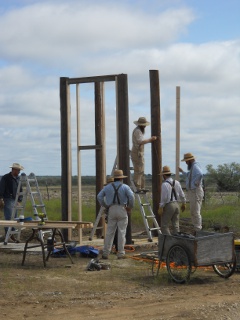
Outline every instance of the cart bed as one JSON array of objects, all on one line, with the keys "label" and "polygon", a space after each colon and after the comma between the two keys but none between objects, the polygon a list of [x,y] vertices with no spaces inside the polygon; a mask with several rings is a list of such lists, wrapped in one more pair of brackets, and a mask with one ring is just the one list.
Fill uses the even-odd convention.
[{"label": "cart bed", "polygon": [[184,234],[182,235],[166,235],[160,234],[159,237],[158,247],[159,253],[159,259],[162,261],[166,260],[166,257],[169,250],[173,245],[179,245],[183,247],[187,252],[192,263],[195,267],[200,266],[206,266],[215,264],[228,263],[232,262],[234,258],[234,240],[232,232],[226,233],[214,233],[201,231],[198,232],[196,237],[189,235]]}]

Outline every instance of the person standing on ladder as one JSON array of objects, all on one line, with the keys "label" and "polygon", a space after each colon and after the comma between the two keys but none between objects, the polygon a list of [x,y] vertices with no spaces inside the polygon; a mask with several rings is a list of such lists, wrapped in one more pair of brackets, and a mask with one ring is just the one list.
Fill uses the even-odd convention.
[{"label": "person standing on ladder", "polygon": [[179,220],[180,210],[178,202],[180,201],[182,202],[181,209],[182,213],[186,207],[186,199],[180,183],[176,180],[173,180],[171,177],[172,174],[169,166],[164,166],[160,175],[162,175],[164,179],[161,190],[161,200],[158,214],[159,213],[161,216],[161,229],[162,233],[167,235],[171,235],[169,228],[169,223],[171,220],[173,230],[173,234],[176,234],[180,232],[179,224]]},{"label": "person standing on ladder", "polygon": [[156,140],[158,138],[155,136],[153,136],[148,139],[144,139],[145,129],[146,126],[150,125],[150,122],[147,121],[145,117],[141,117],[136,121],[134,121],[134,123],[137,127],[133,130],[132,135],[132,142],[131,159],[133,164],[134,176],[134,183],[137,189],[137,193],[138,192],[142,190],[145,190],[144,167],[144,145],[148,143],[150,143]]},{"label": "person standing on ladder", "polygon": [[115,170],[113,177],[115,182],[107,184],[98,194],[97,198],[101,206],[102,206],[108,209],[108,219],[106,237],[104,243],[103,253],[102,258],[107,260],[111,251],[113,243],[114,236],[117,228],[118,228],[118,251],[117,256],[119,260],[125,258],[125,252],[124,248],[126,240],[126,232],[128,221],[128,215],[133,207],[135,199],[134,194],[128,185],[123,183],[123,178],[126,178],[128,176],[124,176],[122,170]]},{"label": "person standing on ladder", "polygon": [[[4,214],[5,220],[11,220],[12,218],[12,212],[15,201],[19,180],[19,175],[20,171],[24,169],[19,163],[13,163],[10,167],[12,170],[8,173],[3,176],[0,182],[0,207],[4,207]],[[12,235],[10,238],[13,242],[18,243],[19,241]],[[22,196],[19,196],[18,201],[19,202],[23,201],[22,200]],[[5,227],[5,233],[7,233],[9,227]]]}]

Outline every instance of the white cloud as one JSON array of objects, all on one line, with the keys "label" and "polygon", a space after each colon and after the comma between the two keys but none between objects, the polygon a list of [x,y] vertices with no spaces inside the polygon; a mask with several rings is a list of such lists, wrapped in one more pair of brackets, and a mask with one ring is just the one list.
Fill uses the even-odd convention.
[{"label": "white cloud", "polygon": [[[143,115],[150,119],[150,99],[149,70],[159,70],[162,126],[163,154],[163,163],[175,168],[175,124],[176,86],[181,86],[181,155],[186,152],[194,152],[204,168],[209,163],[215,165],[220,163],[239,162],[239,130],[240,100],[239,90],[240,76],[240,40],[230,38],[226,41],[208,41],[201,43],[181,41],[182,37],[191,32],[191,24],[196,21],[196,14],[191,7],[181,6],[181,2],[173,1],[177,6],[166,6],[166,2],[153,1],[148,9],[144,1],[134,6],[131,2],[95,1],[57,1],[31,1],[26,5],[13,8],[1,13],[0,20],[0,80],[1,84],[0,95],[1,118],[0,141],[3,154],[1,167],[6,168],[13,162],[18,161],[31,171],[40,174],[60,174],[60,123],[59,76],[78,77],[124,73],[128,74],[129,96],[129,114],[130,140],[134,120]],[[81,121],[81,145],[94,144],[94,85],[80,85]],[[116,152],[116,131],[114,83],[105,84],[106,106],[107,150],[108,174],[112,167]],[[94,174],[94,151],[83,151],[82,174]],[[72,147],[76,150],[75,88],[71,85],[72,123]],[[151,172],[150,146],[146,145],[146,172]],[[74,173],[76,174],[75,150],[74,152]],[[147,129],[146,136],[150,136],[151,129]],[[161,9],[163,4],[167,9]]]}]

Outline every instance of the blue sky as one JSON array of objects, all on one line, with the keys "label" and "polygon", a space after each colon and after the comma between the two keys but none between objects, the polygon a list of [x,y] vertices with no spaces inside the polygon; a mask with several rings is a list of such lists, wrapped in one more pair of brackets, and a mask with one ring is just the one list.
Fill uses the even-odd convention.
[{"label": "blue sky", "polygon": [[[235,162],[239,163],[240,109],[240,0],[204,0],[200,1],[180,0],[125,1],[77,0],[64,1],[58,0],[0,1],[0,142],[1,148],[0,175],[7,173],[12,162],[20,162],[25,168],[26,173],[33,172],[37,175],[61,175],[59,77],[80,77],[124,73],[128,74],[130,139],[134,126],[133,122],[141,116],[150,117],[149,69],[159,70],[160,83],[162,133],[162,154],[163,164],[175,168],[175,98],[176,86],[181,86],[181,137],[180,156],[187,152],[192,152],[205,170],[206,164],[211,164],[215,167],[220,164]],[[105,86],[107,135],[107,174],[111,173],[116,154],[115,83],[109,83]],[[80,89],[81,113],[81,145],[94,144],[94,130],[93,85],[82,85]],[[76,132],[75,87],[71,87],[73,168],[73,174],[76,174]],[[95,160],[93,151],[83,151],[81,159],[82,175],[95,175]],[[151,145],[145,145],[146,173],[151,173]],[[146,138],[150,136],[150,127],[146,131]]]}]

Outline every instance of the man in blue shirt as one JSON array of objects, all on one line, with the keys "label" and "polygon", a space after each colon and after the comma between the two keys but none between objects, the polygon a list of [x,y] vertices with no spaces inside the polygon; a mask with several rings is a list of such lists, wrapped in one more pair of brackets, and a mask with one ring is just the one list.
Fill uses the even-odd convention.
[{"label": "man in blue shirt", "polygon": [[202,229],[202,224],[201,209],[204,192],[202,186],[203,173],[201,169],[200,164],[196,161],[194,156],[190,153],[186,153],[181,161],[185,161],[187,165],[188,172],[183,171],[179,166],[179,171],[182,172],[186,179],[186,187],[188,198],[190,205],[190,210],[192,221],[194,227],[195,233]]},{"label": "man in blue shirt", "polygon": [[113,176],[114,182],[108,184],[101,190],[97,196],[100,205],[108,209],[108,220],[106,236],[104,244],[102,259],[108,259],[109,254],[110,254],[116,229],[118,228],[118,251],[117,255],[118,259],[125,258],[125,252],[124,248],[126,240],[126,230],[128,223],[128,212],[130,212],[134,205],[135,198],[133,193],[129,186],[123,183],[123,178],[128,177],[123,175],[123,170],[115,170]]}]

